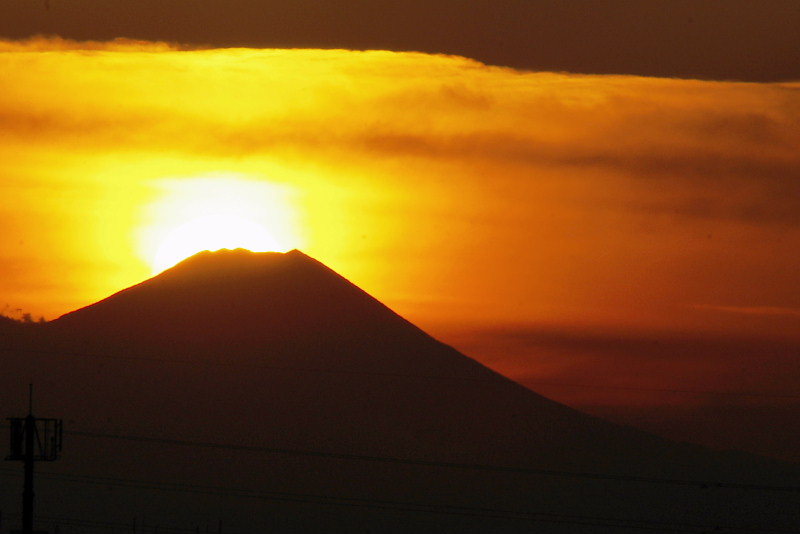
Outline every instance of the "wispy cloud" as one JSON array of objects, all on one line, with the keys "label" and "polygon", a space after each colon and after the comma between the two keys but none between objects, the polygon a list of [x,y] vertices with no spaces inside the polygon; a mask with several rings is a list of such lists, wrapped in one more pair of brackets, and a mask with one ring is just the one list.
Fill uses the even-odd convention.
[{"label": "wispy cloud", "polygon": [[[459,348],[536,389],[540,386],[556,392],[561,400],[601,405],[623,399],[624,403],[650,405],[665,402],[677,404],[704,404],[711,401],[703,393],[714,393],[735,397],[723,399],[725,403],[761,404],[766,396],[773,400],[784,397],[797,404],[800,393],[796,388],[800,375],[796,362],[800,341],[782,341],[759,337],[696,333],[636,333],[619,330],[508,325],[490,328],[443,332],[443,336]],[[562,391],[554,388],[560,384],[594,388]]]},{"label": "wispy cloud", "polygon": [[0,39],[0,52],[22,52],[87,51],[106,51],[129,52],[136,51],[157,52],[198,49],[203,47],[189,46],[176,43],[158,42],[125,38],[120,38],[104,41],[67,39],[57,36],[45,36],[39,35],[19,40]]},{"label": "wispy cloud", "polygon": [[[392,294],[424,303],[437,298],[441,306],[404,306],[398,311],[490,318],[569,321],[674,323],[688,320],[685,302],[780,302],[781,295],[792,294],[800,258],[784,253],[800,244],[800,87],[795,84],[764,84],[530,72],[488,66],[463,57],[379,51],[240,49],[183,50],[171,44],[125,41],[84,43],[44,38],[0,44],[0,173],[4,197],[16,200],[0,206],[0,219],[9,230],[0,237],[4,260],[22,259],[45,272],[55,257],[79,265],[99,251],[127,274],[114,276],[107,270],[73,276],[104,282],[107,293],[117,290],[119,281],[138,282],[130,240],[137,223],[136,203],[146,201],[156,180],[231,171],[292,186],[301,192],[309,251],[392,304]],[[464,306],[448,306],[446,298],[457,298]],[[61,237],[43,238],[51,229]]]},{"label": "wispy cloud", "polygon": [[774,306],[730,306],[714,305],[696,304],[691,307],[696,309],[738,314],[766,316],[787,316],[800,317],[800,308],[794,308]]},{"label": "wispy cloud", "polygon": [[[149,277],[133,242],[160,181],[229,172],[292,187],[310,252],[412,320],[480,324],[465,337],[441,337],[520,381],[600,385],[596,388],[552,388],[546,393],[578,406],[637,406],[641,414],[656,406],[708,405],[715,396],[690,396],[689,391],[792,393],[799,381],[797,332],[800,221],[800,86],[529,72],[487,66],[463,57],[374,51],[234,49],[185,50],[170,44],[126,41],[78,43],[59,39],[0,42],[0,294],[13,306],[53,317]],[[730,306],[717,303],[764,302],[783,306]],[[637,332],[710,332],[718,334],[629,334]],[[741,402],[748,409],[762,401],[750,396]],[[594,330],[565,328],[575,324],[595,324]]]}]

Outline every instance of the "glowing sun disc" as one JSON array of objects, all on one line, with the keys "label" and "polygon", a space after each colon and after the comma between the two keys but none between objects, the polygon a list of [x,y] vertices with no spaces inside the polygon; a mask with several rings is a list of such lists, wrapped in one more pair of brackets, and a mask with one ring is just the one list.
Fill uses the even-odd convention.
[{"label": "glowing sun disc", "polygon": [[230,215],[210,215],[197,218],[179,226],[169,233],[158,248],[153,261],[153,268],[159,271],[163,270],[200,251],[209,250],[244,248],[255,252],[278,251],[281,246],[265,227],[253,221]]},{"label": "glowing sun disc", "polygon": [[248,179],[232,174],[165,180],[158,185],[163,192],[156,202],[147,207],[146,222],[141,228],[140,239],[142,255],[151,266],[154,273],[162,271],[199,252],[209,250],[244,248],[256,252],[283,252],[303,246],[298,237],[298,227],[288,188],[267,181]]}]

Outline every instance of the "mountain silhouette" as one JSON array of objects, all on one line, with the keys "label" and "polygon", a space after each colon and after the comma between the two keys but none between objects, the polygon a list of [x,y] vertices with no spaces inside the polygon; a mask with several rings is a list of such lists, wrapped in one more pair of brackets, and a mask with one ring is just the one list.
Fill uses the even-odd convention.
[{"label": "mountain silhouette", "polygon": [[[428,335],[341,276],[301,252],[255,253],[239,249],[200,253],[149,280],[41,326],[9,329],[1,396],[4,406],[21,406],[19,377],[34,377],[41,415],[66,418],[65,457],[51,466],[60,474],[112,479],[115,491],[54,477],[39,498],[43,507],[65,515],[96,515],[100,506],[108,523],[142,515],[164,524],[183,525],[221,520],[235,532],[506,532],[575,532],[577,522],[588,532],[627,532],[632,520],[647,526],[662,524],[785,526],[791,493],[756,488],[765,485],[789,486],[797,482],[797,469],[785,464],[673,442],[584,414],[548,399],[500,375]],[[16,493],[5,488],[2,509],[12,508]],[[141,480],[142,487],[125,486],[118,481]],[[259,497],[237,495],[232,489],[259,493]],[[727,482],[735,486],[709,488],[707,483]],[[163,484],[178,484],[181,489],[163,490]]]}]

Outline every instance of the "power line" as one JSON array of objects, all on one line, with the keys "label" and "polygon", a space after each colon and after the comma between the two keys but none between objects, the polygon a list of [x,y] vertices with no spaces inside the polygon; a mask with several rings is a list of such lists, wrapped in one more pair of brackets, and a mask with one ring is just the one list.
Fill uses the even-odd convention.
[{"label": "power line", "polygon": [[[337,460],[357,461],[466,470],[533,475],[633,483],[640,483],[713,489],[731,489],[779,492],[800,492],[800,486],[789,486],[698,480],[676,479],[607,473],[571,471],[538,468],[429,460],[424,459],[334,452],[317,450],[230,444],[211,442],[98,432],[73,430],[63,430],[65,434],[80,437],[117,440],[146,443],[153,443],[185,447],[191,447],[294,456],[301,456]],[[8,426],[0,424],[0,429]]]},{"label": "power line", "polygon": [[[799,492],[800,487],[726,482],[674,479],[629,475],[570,471],[443,461],[346,453],[336,453],[328,451],[294,449],[274,447],[238,445],[219,443],[87,431],[66,430],[65,433],[76,436],[196,447],[333,459],[473,470],[561,477],[681,486],[702,488],[739,489],[787,492]],[[447,379],[495,382],[479,378],[413,375],[386,373],[374,373],[362,371],[314,369],[271,366],[233,362],[217,362],[167,359],[132,356],[119,356],[74,352],[6,348],[0,347],[0,351],[9,351],[94,357],[98,358],[124,360],[138,360],[190,364],[219,365],[241,367],[253,367],[294,371],[398,376],[412,378],[424,378]],[[576,385],[576,387],[602,387],[604,386]]]},{"label": "power line", "polygon": [[[650,520],[617,518],[554,513],[426,503],[284,492],[274,492],[181,483],[170,483],[109,477],[43,472],[41,477],[60,481],[158,491],[184,492],[200,494],[221,495],[236,498],[252,498],[271,501],[367,508],[379,510],[463,516],[589,526],[598,526],[662,532],[666,531],[691,533],[700,532],[758,532],[768,534],[800,534],[799,530],[777,529],[751,526],[714,525],[668,522]],[[97,522],[60,518],[70,521],[108,525],[119,526],[124,524],[119,523]],[[16,474],[0,467],[0,474]],[[187,532],[183,529],[166,529],[175,532]]]},{"label": "power line", "polygon": [[[32,354],[71,356],[126,361],[143,361],[198,366],[196,365],[271,370],[307,373],[394,377],[400,378],[442,380],[497,384],[497,381],[479,377],[413,374],[345,369],[313,368],[234,362],[139,356],[131,356],[65,351],[0,347],[0,351]],[[651,388],[647,387],[557,382],[521,379],[513,381],[518,383],[549,387],[558,387],[615,390],[651,392],[729,397],[745,397],[787,399],[800,399],[799,393],[748,392],[733,392],[679,388]]]},{"label": "power line", "polygon": [[63,432],[75,436],[183,446],[285,455],[314,457],[318,458],[359,461],[468,470],[538,475],[573,478],[668,485],[700,488],[739,489],[785,492],[800,492],[800,486],[783,486],[727,482],[672,479],[631,475],[583,472],[482,464],[439,461],[409,458],[345,453],[337,453],[326,451],[243,445],[238,445],[198,441],[84,431],[65,431]]}]

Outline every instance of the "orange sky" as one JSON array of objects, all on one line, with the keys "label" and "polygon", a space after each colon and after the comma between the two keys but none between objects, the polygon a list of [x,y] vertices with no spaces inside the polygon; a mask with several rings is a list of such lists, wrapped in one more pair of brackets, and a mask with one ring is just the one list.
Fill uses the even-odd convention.
[{"label": "orange sky", "polygon": [[785,253],[798,243],[798,94],[797,85],[705,82],[629,77],[578,76],[523,72],[487,66],[461,58],[390,52],[238,50],[170,51],[160,44],[86,45],[49,41],[2,45],[2,153],[4,294],[8,305],[52,317],[150,275],[151,269],[139,236],[164,194],[164,182],[216,178],[264,182],[285,192],[281,207],[294,215],[294,234],[285,244],[306,250],[404,311],[434,320],[458,314],[460,320],[610,324],[708,329],[748,328],[793,334],[800,311],[797,255]]},{"label": "orange sky", "polygon": [[[465,58],[417,53],[235,49],[177,50],[159,43],[81,43],[43,39],[0,43],[0,305],[52,318],[151,276],[156,252],[182,226],[209,210],[226,210],[225,183],[234,204],[242,197],[243,217],[268,229],[282,248],[298,247],[335,269],[408,318],[487,361],[498,354],[484,340],[516,339],[498,367],[527,377],[531,367],[510,357],[546,345],[539,355],[562,345],[537,333],[541,328],[711,339],[734,335],[782,344],[800,339],[800,149],[800,84],[719,82],[636,77],[538,73],[488,66]],[[549,375],[542,356],[536,377],[568,376],[562,360]],[[719,371],[693,364],[694,379],[704,384]],[[727,353],[716,344],[706,352],[715,363]],[[613,350],[630,356],[642,347],[627,345]],[[766,374],[754,388],[777,387]],[[665,371],[649,367],[641,372],[652,378]]]}]

